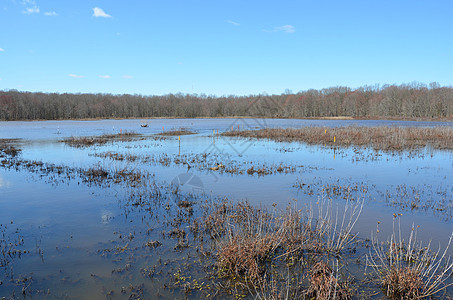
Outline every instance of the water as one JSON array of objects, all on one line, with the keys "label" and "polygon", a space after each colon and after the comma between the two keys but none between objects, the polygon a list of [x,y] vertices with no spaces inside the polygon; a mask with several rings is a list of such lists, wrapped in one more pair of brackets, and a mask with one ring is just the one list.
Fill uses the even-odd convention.
[{"label": "water", "polygon": [[[381,236],[387,237],[391,234],[396,214],[403,214],[399,219],[403,234],[409,233],[412,225],[418,226],[418,240],[445,246],[452,231],[453,191],[453,152],[424,149],[419,153],[376,153],[370,150],[337,149],[321,146],[311,146],[301,143],[285,143],[221,137],[213,133],[233,129],[253,129],[265,127],[339,126],[453,126],[446,122],[304,120],[218,119],[154,119],[146,120],[0,122],[0,139],[18,138],[22,149],[20,159],[66,166],[75,169],[97,166],[110,170],[131,170],[153,173],[152,180],[165,189],[171,182],[180,181],[183,193],[200,195],[201,199],[228,198],[234,201],[247,200],[253,205],[269,207],[273,204],[282,211],[288,204],[301,208],[320,201],[322,187],[366,187],[367,192],[351,193],[350,197],[361,196],[364,200],[364,208],[354,230],[360,239],[367,239],[376,233],[378,221]],[[174,219],[176,212],[173,208],[165,210],[166,203],[153,203],[150,207],[133,205],[129,197],[132,188],[119,185],[99,186],[85,183],[79,178],[67,178],[63,175],[45,175],[28,171],[0,168],[0,221],[6,240],[17,242],[17,248],[31,252],[10,257],[0,273],[0,295],[25,294],[34,298],[65,297],[98,299],[140,296],[154,299],[158,294],[165,298],[179,298],[184,296],[184,288],[170,288],[173,276],[184,265],[187,254],[194,255],[194,249],[175,250],[175,239],[162,233]],[[129,142],[117,142],[86,148],[73,148],[60,141],[70,136],[89,136],[121,132],[140,132],[146,139]],[[246,174],[252,166],[256,168],[266,167],[274,170],[280,166],[293,166],[294,170],[261,176]],[[183,127],[197,134],[155,140],[155,134]],[[190,159],[207,153],[206,163],[201,166],[196,163],[176,164],[173,159],[180,157]],[[120,153],[140,157],[135,161],[119,160],[101,157],[106,153]],[[209,170],[218,164],[236,168],[244,174]],[[333,197],[333,206],[341,208],[345,202],[345,193]],[[157,240],[164,245],[151,249],[145,244]],[[149,159],[156,159],[168,157],[172,161],[167,165]],[[199,269],[191,268],[190,274],[204,273]],[[147,273],[152,267],[155,271],[152,277]],[[139,127],[146,122],[149,127]],[[169,190],[168,200],[173,197]],[[453,255],[451,248],[447,254]]]}]

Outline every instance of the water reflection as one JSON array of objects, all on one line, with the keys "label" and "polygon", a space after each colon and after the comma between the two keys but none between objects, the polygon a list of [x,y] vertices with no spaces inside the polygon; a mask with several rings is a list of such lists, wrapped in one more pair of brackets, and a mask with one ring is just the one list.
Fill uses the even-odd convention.
[{"label": "water reflection", "polygon": [[3,188],[7,188],[11,186],[11,182],[6,180],[0,175],[0,189]]},{"label": "water reflection", "polygon": [[106,210],[102,210],[101,215],[101,220],[103,224],[106,224],[110,222],[110,221],[114,216],[113,212]]}]

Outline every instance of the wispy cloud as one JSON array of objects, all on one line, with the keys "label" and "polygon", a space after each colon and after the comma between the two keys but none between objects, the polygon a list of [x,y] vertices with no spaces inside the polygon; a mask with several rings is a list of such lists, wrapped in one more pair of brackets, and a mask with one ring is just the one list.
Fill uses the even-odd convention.
[{"label": "wispy cloud", "polygon": [[27,7],[23,12],[22,10],[22,13],[30,15],[35,13],[39,13],[40,11],[39,7],[35,5],[36,6],[31,7]]},{"label": "wispy cloud", "polygon": [[84,78],[84,76],[80,75],[72,74],[68,74],[69,77],[76,78]]},{"label": "wispy cloud", "polygon": [[131,79],[134,77],[130,75],[123,75],[122,78],[127,79]]},{"label": "wispy cloud", "polygon": [[283,25],[285,26],[275,27],[274,30],[277,31],[282,31],[286,33],[295,33],[295,27],[291,25]]},{"label": "wispy cloud", "polygon": [[100,78],[105,79],[109,79],[112,77],[109,75],[99,75]]},{"label": "wispy cloud", "polygon": [[235,22],[230,20],[226,21],[231,24],[236,26],[240,26],[240,23]]},{"label": "wispy cloud", "polygon": [[112,16],[106,13],[105,12],[104,10],[98,7],[94,7],[96,8],[93,8],[93,16],[96,17],[101,17],[108,18],[112,17]]},{"label": "wispy cloud", "polygon": [[281,26],[275,27],[274,28],[273,30],[263,30],[266,32],[280,32],[291,33],[295,33],[296,31],[294,26],[290,25],[285,25]]},{"label": "wispy cloud", "polygon": [[57,16],[58,14],[54,11],[48,11],[50,12],[45,12],[44,15],[47,16]]},{"label": "wispy cloud", "polygon": [[0,52],[3,52],[6,51],[2,48],[0,48]]}]

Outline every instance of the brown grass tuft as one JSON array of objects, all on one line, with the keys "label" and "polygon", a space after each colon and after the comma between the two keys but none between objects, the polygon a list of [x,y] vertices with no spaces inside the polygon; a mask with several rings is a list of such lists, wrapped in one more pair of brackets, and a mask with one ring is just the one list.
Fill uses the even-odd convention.
[{"label": "brown grass tuft", "polygon": [[[331,253],[337,255],[345,248],[354,237],[350,232],[360,211],[352,209],[345,209],[343,218],[339,219],[338,212],[332,209],[320,209],[318,217],[314,218],[311,209],[299,210],[289,207],[282,212],[253,207],[246,202],[232,203],[225,201],[221,203],[208,204],[203,220],[198,223],[204,225],[204,232],[209,235],[213,242],[213,249],[216,253],[218,274],[225,281],[223,286],[231,290],[241,289],[247,292],[253,291],[258,295],[275,295],[280,294],[286,290],[292,295],[296,295],[302,292],[301,286],[294,285],[293,275],[300,278],[306,267],[302,262],[308,257]],[[336,288],[331,291],[343,296],[347,294],[347,290],[337,282],[332,281]],[[282,270],[285,274],[276,276],[280,278],[284,277],[283,281],[273,282],[273,276]],[[319,206],[331,206],[331,203],[325,203],[321,201]],[[291,278],[285,273],[287,268],[291,269]],[[315,288],[309,293],[323,293]]]},{"label": "brown grass tuft", "polygon": [[234,278],[234,277],[245,278],[252,282],[260,282],[264,273],[264,264],[269,257],[272,255],[279,243],[279,240],[277,236],[270,234],[262,237],[245,237],[237,236],[233,238],[220,248],[218,254],[218,261],[222,275],[225,275]]},{"label": "brown grass tuft", "polygon": [[400,268],[393,265],[383,278],[382,283],[383,286],[386,287],[386,295],[392,299],[415,299],[420,298],[422,292],[423,282],[419,271],[413,268],[409,267],[404,267]]},{"label": "brown grass tuft", "polygon": [[332,270],[326,263],[321,261],[315,264],[311,270],[309,274],[309,287],[306,292],[306,296],[310,299],[328,300],[329,299],[351,299],[351,292],[344,283],[340,283],[336,276]]},{"label": "brown grass tuft", "polygon": [[401,237],[400,220],[398,222],[398,227],[395,231],[395,215],[393,232],[388,243],[380,243],[376,237],[373,241],[374,256],[370,254],[367,258],[367,265],[372,267],[377,278],[377,282],[381,285],[387,296],[392,299],[417,299],[431,297],[444,290],[453,283],[447,284],[449,277],[453,275],[453,261],[446,255],[453,238],[453,232],[450,237],[449,241],[443,253],[440,248],[437,252],[432,252],[430,248],[430,243],[424,247],[416,239],[416,231],[413,226],[407,242]]}]

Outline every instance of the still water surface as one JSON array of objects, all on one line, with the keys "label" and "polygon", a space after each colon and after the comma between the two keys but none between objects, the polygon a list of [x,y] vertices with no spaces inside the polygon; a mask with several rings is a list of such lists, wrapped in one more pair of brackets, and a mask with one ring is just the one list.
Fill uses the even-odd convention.
[{"label": "still water surface", "polygon": [[[360,187],[367,190],[353,195],[364,200],[364,209],[354,229],[360,239],[368,239],[375,231],[379,221],[381,234],[386,237],[392,232],[393,214],[403,214],[400,218],[403,234],[409,232],[412,225],[418,226],[418,239],[425,242],[432,241],[434,245],[445,245],[453,229],[453,153],[449,151],[437,151],[427,148],[417,153],[384,153],[366,149],[337,149],[294,142],[290,143],[221,137],[214,133],[235,129],[257,129],[265,127],[340,126],[453,126],[444,122],[367,121],[226,119],[155,119],[149,120],[47,121],[31,122],[0,122],[0,139],[18,138],[22,149],[20,158],[76,168],[99,166],[111,170],[129,169],[150,172],[154,180],[163,186],[179,180],[183,192],[215,197],[226,197],[234,201],[247,200],[255,206],[276,204],[282,211],[288,205],[302,207],[307,204],[313,204],[323,197],[321,190],[327,187]],[[22,170],[0,168],[0,219],[4,236],[13,241],[24,239],[21,247],[32,252],[11,259],[0,275],[0,296],[20,295],[24,288],[35,298],[80,298],[103,299],[107,297],[121,299],[141,289],[147,297],[177,298],[183,296],[182,291],[163,288],[166,276],[150,278],[143,275],[144,269],[165,260],[170,274],[185,254],[174,250],[174,241],[162,238],[159,232],[165,229],[166,212],[157,208],[153,216],[127,205],[127,187],[101,187],[87,184],[76,179],[68,180],[54,176],[42,176]],[[118,142],[85,148],[73,148],[60,141],[65,138],[75,136],[90,136],[121,132],[141,133],[146,138],[127,142]],[[157,161],[161,158],[193,157],[207,153],[208,166],[201,168],[174,163],[164,164]],[[247,174],[246,169],[264,167],[293,166],[295,170],[261,176]],[[156,134],[181,127],[194,131],[195,135],[154,139]],[[152,158],[155,160],[118,161],[101,156],[108,152]],[[231,174],[209,170],[210,166],[215,167],[218,163],[244,170],[243,174]],[[158,239],[164,244],[160,247],[150,250],[142,245],[144,241]],[[345,201],[343,195],[334,197],[334,205],[341,207]],[[124,251],[113,250],[126,245],[128,249]],[[202,270],[191,270],[195,274]]]}]

